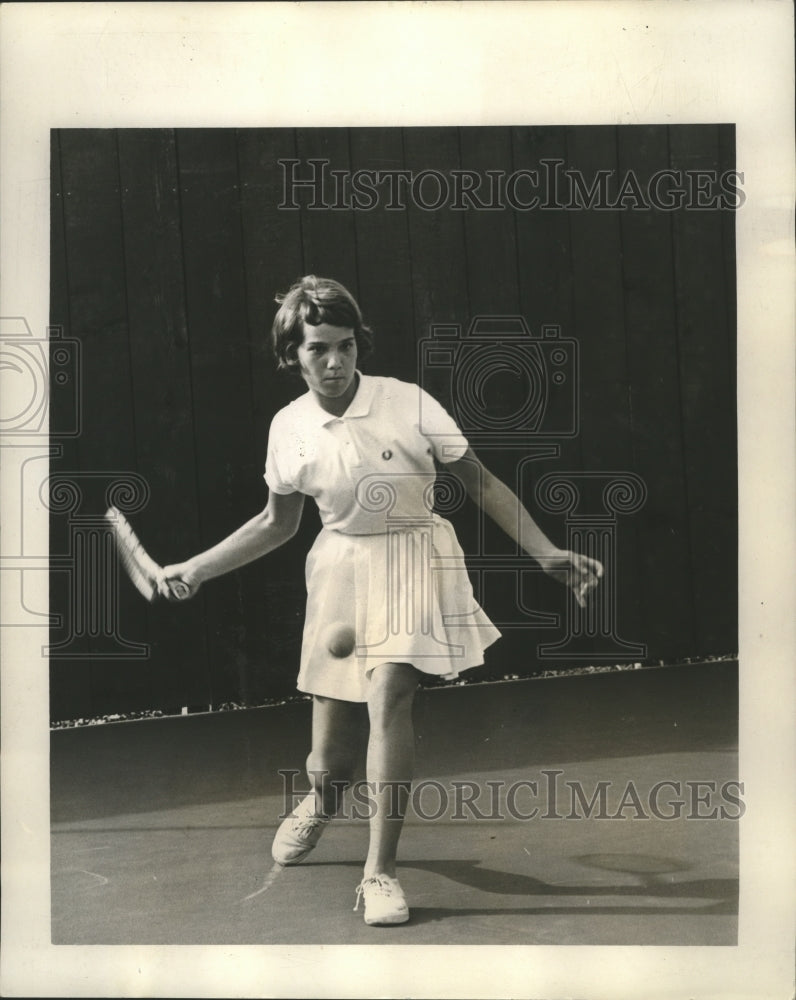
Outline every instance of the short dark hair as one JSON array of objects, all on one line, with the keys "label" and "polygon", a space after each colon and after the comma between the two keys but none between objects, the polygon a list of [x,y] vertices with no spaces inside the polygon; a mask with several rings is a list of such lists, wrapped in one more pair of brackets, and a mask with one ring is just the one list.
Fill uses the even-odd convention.
[{"label": "short dark hair", "polygon": [[358,360],[364,359],[373,349],[373,333],[363,322],[361,312],[355,299],[343,285],[332,279],[307,275],[298,280],[286,293],[278,294],[275,300],[280,306],[272,326],[272,347],[279,369],[291,369],[297,364],[296,349],[304,341],[304,323],[314,326],[323,324],[352,329],[357,343]]}]

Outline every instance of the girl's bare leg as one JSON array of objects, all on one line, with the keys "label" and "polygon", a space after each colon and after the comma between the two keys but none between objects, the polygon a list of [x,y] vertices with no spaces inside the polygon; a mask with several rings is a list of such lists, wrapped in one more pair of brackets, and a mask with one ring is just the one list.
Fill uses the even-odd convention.
[{"label": "girl's bare leg", "polygon": [[363,753],[367,736],[367,715],[364,705],[314,695],[312,721],[312,749],[306,761],[307,773],[316,796],[316,815],[335,816],[342,804],[342,790],[352,782],[355,769]]},{"label": "girl's bare leg", "polygon": [[364,871],[365,878],[381,873],[396,878],[396,855],[413,777],[415,740],[412,713],[413,700],[418,684],[419,672],[407,663],[385,663],[376,667],[371,675],[368,705],[370,728],[367,755],[367,779],[373,806],[370,822],[370,844]]}]

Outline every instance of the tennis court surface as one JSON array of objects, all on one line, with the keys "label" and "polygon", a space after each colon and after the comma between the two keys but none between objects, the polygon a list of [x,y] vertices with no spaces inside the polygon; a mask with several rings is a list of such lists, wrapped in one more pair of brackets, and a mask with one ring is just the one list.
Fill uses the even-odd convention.
[{"label": "tennis court surface", "polygon": [[737,765],[737,662],[722,662],[423,690],[416,701],[418,763],[414,792],[399,852],[399,875],[411,909],[411,921],[399,927],[368,927],[353,909],[367,844],[367,790],[335,819],[307,863],[286,869],[274,868],[269,849],[289,792],[307,790],[302,766],[309,748],[311,703],[56,730],[51,733],[52,939],[54,944],[338,944],[735,945],[737,936],[739,815],[744,812]]}]

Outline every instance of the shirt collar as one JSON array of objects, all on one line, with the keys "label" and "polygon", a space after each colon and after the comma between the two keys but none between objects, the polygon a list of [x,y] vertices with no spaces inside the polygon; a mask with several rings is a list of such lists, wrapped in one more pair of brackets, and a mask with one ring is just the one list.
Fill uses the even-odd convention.
[{"label": "shirt collar", "polygon": [[334,422],[339,419],[346,419],[367,416],[371,407],[375,393],[375,382],[371,376],[363,375],[358,369],[359,384],[355,395],[342,417],[338,418],[324,410],[317,401],[314,395],[308,390],[304,397],[307,413],[318,426],[323,427]]}]

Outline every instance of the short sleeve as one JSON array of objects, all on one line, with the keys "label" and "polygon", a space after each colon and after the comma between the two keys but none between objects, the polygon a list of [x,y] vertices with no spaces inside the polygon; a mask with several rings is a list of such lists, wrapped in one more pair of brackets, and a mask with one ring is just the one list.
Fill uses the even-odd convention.
[{"label": "short sleeve", "polygon": [[419,410],[420,414],[419,431],[431,444],[435,458],[443,464],[455,461],[462,457],[468,449],[469,443],[454,420],[438,401],[420,387]]},{"label": "short sleeve", "polygon": [[272,421],[269,433],[264,477],[269,489],[278,494],[286,495],[297,491],[295,486],[292,482],[287,468],[284,453],[284,438],[282,424],[278,413]]}]

